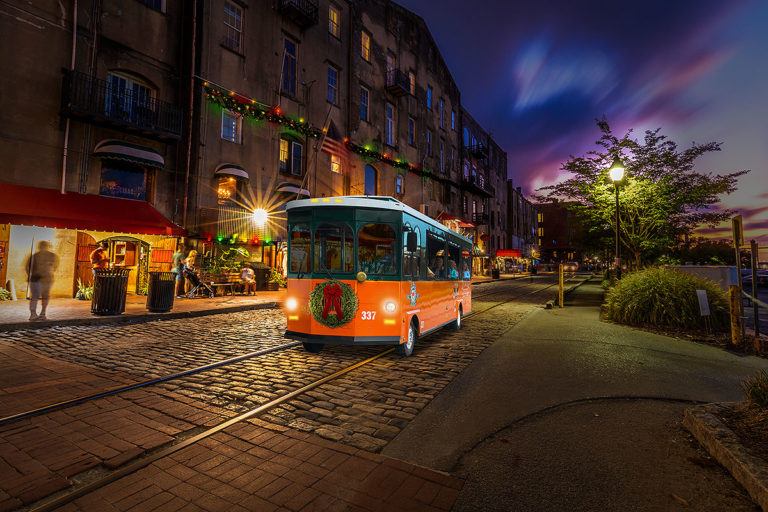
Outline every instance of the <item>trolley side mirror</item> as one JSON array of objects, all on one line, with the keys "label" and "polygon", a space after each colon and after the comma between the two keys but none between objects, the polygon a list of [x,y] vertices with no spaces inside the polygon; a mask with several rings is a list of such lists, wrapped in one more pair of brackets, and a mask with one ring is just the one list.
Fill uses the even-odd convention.
[{"label": "trolley side mirror", "polygon": [[418,248],[418,244],[417,233],[411,231],[407,233],[407,238],[406,242],[407,250],[410,252],[416,252]]}]

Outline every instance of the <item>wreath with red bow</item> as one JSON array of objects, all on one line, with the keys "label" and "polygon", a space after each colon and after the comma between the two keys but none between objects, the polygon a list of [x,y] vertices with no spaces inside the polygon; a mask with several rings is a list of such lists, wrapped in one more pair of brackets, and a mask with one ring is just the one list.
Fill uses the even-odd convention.
[{"label": "wreath with red bow", "polygon": [[311,314],[318,323],[331,328],[339,327],[346,324],[353,319],[358,307],[358,299],[352,288],[347,284],[334,280],[327,280],[316,285],[310,295],[309,305]]}]

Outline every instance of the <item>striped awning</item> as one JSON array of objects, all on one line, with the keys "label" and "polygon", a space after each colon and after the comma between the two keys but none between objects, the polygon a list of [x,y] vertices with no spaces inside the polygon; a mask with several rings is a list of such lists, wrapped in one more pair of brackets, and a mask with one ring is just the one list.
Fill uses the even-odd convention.
[{"label": "striped awning", "polygon": [[249,180],[249,174],[244,169],[244,168],[238,165],[230,163],[221,163],[216,169],[213,176],[233,176],[242,179]]},{"label": "striped awning", "polygon": [[127,161],[153,167],[164,168],[164,158],[159,152],[149,147],[135,144],[121,140],[107,139],[99,142],[94,149],[93,156],[104,159],[110,159]]},{"label": "striped awning", "polygon": [[310,197],[310,194],[309,190],[300,188],[300,186],[290,182],[282,182],[277,185],[275,190],[279,193],[290,194],[302,196]]}]

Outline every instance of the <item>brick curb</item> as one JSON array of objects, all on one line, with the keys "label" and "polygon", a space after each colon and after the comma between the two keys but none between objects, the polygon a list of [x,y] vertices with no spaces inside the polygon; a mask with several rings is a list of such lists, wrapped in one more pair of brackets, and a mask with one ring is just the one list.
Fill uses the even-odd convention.
[{"label": "brick curb", "polygon": [[266,302],[264,303],[225,307],[214,309],[160,313],[148,313],[124,315],[96,316],[89,318],[80,318],[56,320],[48,320],[40,322],[21,322],[0,324],[0,332],[20,330],[34,330],[55,327],[99,325],[116,324],[141,323],[158,320],[170,320],[174,319],[199,317],[220,314],[227,314],[252,310],[273,309],[280,307],[283,303],[277,302]]},{"label": "brick curb", "polygon": [[722,466],[726,468],[737,481],[744,487],[755,502],[761,507],[764,512],[768,512],[768,464],[750,454],[741,444],[737,437],[715,414],[732,404],[722,404],[714,403],[694,407],[685,411],[683,424]]}]

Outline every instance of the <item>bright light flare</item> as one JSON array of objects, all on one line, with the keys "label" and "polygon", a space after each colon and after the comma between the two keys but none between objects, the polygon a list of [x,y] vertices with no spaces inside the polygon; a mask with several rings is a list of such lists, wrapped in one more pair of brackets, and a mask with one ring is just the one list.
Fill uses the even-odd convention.
[{"label": "bright light flare", "polygon": [[259,208],[253,211],[253,219],[256,224],[262,226],[266,224],[268,219],[268,215],[267,211],[261,208]]},{"label": "bright light flare", "polygon": [[288,311],[294,311],[298,308],[298,303],[297,299],[293,297],[288,297],[285,303],[285,306]]},{"label": "bright light flare", "polygon": [[384,306],[385,311],[389,313],[392,313],[396,311],[396,303],[393,301],[387,301]]}]

